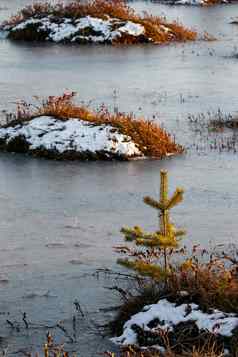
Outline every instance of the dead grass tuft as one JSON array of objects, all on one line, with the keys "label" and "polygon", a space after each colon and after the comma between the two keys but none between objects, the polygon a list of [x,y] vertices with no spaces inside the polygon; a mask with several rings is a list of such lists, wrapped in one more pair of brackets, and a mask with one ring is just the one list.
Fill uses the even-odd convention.
[{"label": "dead grass tuft", "polygon": [[203,310],[208,311],[211,309],[219,309],[226,312],[238,313],[238,307],[237,303],[238,299],[238,261],[232,260],[232,263],[230,256],[226,255],[221,258],[215,256],[211,256],[209,262],[205,263],[199,262],[196,256],[194,256],[181,265],[178,272],[172,273],[169,278],[169,289],[174,297],[178,291],[188,291],[189,300],[194,302],[201,306]]},{"label": "dead grass tuft", "polygon": [[238,120],[237,115],[227,114],[218,109],[218,111],[214,112],[200,113],[196,115],[189,115],[188,119],[189,121],[189,125],[194,135],[194,139],[195,141],[193,145],[197,151],[215,150],[221,153],[223,151],[236,153],[238,149]]},{"label": "dead grass tuft", "polygon": [[218,352],[215,345],[209,341],[199,348],[195,348],[191,351],[189,352],[185,350],[180,353],[173,352],[170,348],[169,348],[162,353],[155,349],[142,350],[133,346],[129,346],[125,348],[122,348],[120,352],[117,354],[112,352],[108,352],[104,353],[105,357],[223,357],[225,354],[222,352]]},{"label": "dead grass tuft", "polygon": [[73,19],[77,19],[88,15],[89,16],[98,17],[104,19],[108,16],[126,20],[131,17],[135,16],[134,10],[127,5],[124,1],[120,0],[112,0],[108,1],[104,0],[93,0],[88,2],[74,1],[66,4],[63,2],[55,2],[54,4],[49,2],[37,2],[32,4],[25,7],[17,13],[17,15],[11,17],[6,23],[16,25],[23,21],[33,17],[42,18],[46,16],[53,16],[61,18],[64,17]]},{"label": "dead grass tuft", "polygon": [[[219,4],[223,4],[226,2],[223,0],[206,0],[204,5],[207,6],[217,5]],[[231,2],[233,1],[229,1],[227,2]]]}]

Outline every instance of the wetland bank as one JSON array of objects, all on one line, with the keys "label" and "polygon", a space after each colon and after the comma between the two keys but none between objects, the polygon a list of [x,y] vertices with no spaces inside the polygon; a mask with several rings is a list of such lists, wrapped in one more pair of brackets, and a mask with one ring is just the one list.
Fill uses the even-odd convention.
[{"label": "wetland bank", "polygon": [[[45,338],[45,330],[32,330],[19,333],[6,324],[6,319],[22,322],[22,311],[26,312],[30,320],[38,324],[50,325],[62,319],[66,327],[71,326],[74,313],[73,303],[77,298],[98,321],[105,318],[98,308],[119,303],[103,287],[111,283],[98,281],[89,277],[84,278],[84,273],[92,273],[99,267],[116,268],[116,256],[111,247],[123,242],[119,232],[121,226],[139,222],[149,229],[154,227],[155,216],[150,216],[141,199],[145,194],[155,196],[159,189],[159,174],[161,167],[169,170],[172,190],[180,181],[186,189],[184,204],[174,210],[174,218],[184,227],[189,227],[188,239],[208,247],[210,241],[214,243],[237,242],[237,189],[237,154],[229,152],[205,151],[188,150],[186,155],[161,161],[112,162],[59,162],[35,159],[19,155],[0,153],[0,162],[1,271],[0,332],[3,346],[10,345],[9,354],[30,345],[35,350],[39,349]],[[122,47],[83,47],[25,43],[19,44],[4,40],[0,41],[0,109],[12,111],[18,99],[30,100],[34,94],[44,97],[51,95],[60,95],[64,89],[76,90],[85,103],[92,99],[91,105],[96,107],[103,102],[108,106],[147,117],[155,116],[170,132],[175,134],[178,142],[189,148],[194,142],[193,132],[188,127],[187,114],[221,110],[226,113],[236,114],[238,109],[237,86],[238,64],[236,54],[238,27],[229,23],[232,17],[238,15],[238,4],[223,5],[207,8],[169,7],[155,3],[138,1],[132,3],[138,12],[146,10],[155,14],[165,14],[168,19],[179,19],[183,24],[201,31],[206,31],[218,38],[215,42],[198,42],[159,47],[150,46]],[[75,348],[84,357],[112,348],[107,340],[93,335],[91,329],[82,324],[78,328],[78,340]],[[1,21],[29,2],[2,0],[0,13]]]}]

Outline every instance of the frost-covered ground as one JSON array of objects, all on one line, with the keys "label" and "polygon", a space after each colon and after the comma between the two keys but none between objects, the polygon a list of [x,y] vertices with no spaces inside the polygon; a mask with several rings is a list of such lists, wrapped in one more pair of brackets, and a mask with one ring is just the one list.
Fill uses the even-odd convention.
[{"label": "frost-covered ground", "polygon": [[[139,24],[129,21],[124,21],[114,18],[109,17],[105,20],[99,18],[88,16],[77,19],[76,20],[67,18],[57,19],[51,15],[40,19],[34,18],[24,20],[15,26],[13,25],[8,25],[2,28],[3,32],[6,37],[10,34],[10,37],[13,37],[20,33],[28,31],[35,34],[35,39],[38,39],[55,42],[90,43],[111,43],[119,39],[125,35],[140,38],[142,42],[149,41],[151,40],[145,36],[145,27]],[[171,31],[169,29],[161,25],[160,31],[165,32]]]},{"label": "frost-covered ground", "polygon": [[97,125],[76,119],[69,119],[65,121],[46,116],[42,116],[33,119],[28,122],[14,126],[0,129],[0,147],[9,151],[18,151],[31,152],[46,156],[50,154],[64,158],[64,156],[72,158],[81,156],[87,158],[93,157],[99,155],[103,158],[128,158],[142,155],[140,151],[130,137],[124,135],[120,133],[114,127],[107,125]]},{"label": "frost-covered ground", "polygon": [[[218,310],[214,310],[210,313],[205,313],[200,310],[198,305],[194,304],[185,304],[177,305],[168,301],[167,299],[162,299],[156,304],[145,306],[142,311],[132,316],[130,320],[125,323],[123,334],[119,337],[112,338],[112,341],[121,345],[129,345],[138,344],[136,327],[140,327],[146,332],[155,332],[160,330],[168,331],[172,331],[178,324],[188,322],[194,322],[199,330],[200,331],[205,331],[226,337],[231,337],[234,329],[238,328],[238,316],[235,314],[222,312]],[[152,323],[153,327],[150,327]]]}]

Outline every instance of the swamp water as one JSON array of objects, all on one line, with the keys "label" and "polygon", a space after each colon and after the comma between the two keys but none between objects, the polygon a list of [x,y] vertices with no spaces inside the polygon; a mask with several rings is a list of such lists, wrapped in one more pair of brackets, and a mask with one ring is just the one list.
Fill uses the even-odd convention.
[{"label": "swamp water", "polygon": [[[66,88],[80,93],[80,100],[92,100],[92,106],[97,106],[103,102],[112,108],[117,106],[122,110],[150,117],[155,114],[169,131],[176,135],[177,141],[189,148],[186,155],[161,161],[145,160],[126,162],[58,162],[36,159],[19,155],[0,153],[0,164],[0,333],[2,346],[9,345],[9,355],[20,355],[19,349],[33,346],[35,351],[41,348],[47,328],[39,329],[39,324],[51,326],[61,319],[69,332],[73,331],[72,318],[75,312],[73,303],[76,298],[88,311],[89,317],[100,322],[104,315],[98,308],[118,304],[104,287],[112,285],[110,281],[85,276],[102,267],[116,269],[116,256],[112,247],[123,242],[119,231],[121,226],[139,224],[148,229],[154,228],[157,219],[155,213],[143,204],[142,197],[148,194],[154,196],[159,192],[159,174],[161,167],[169,170],[171,192],[177,185],[186,188],[184,203],[174,210],[173,219],[179,226],[188,228],[187,240],[207,246],[211,243],[238,242],[237,230],[238,174],[237,154],[232,152],[201,151],[191,148],[196,139],[188,124],[187,114],[221,110],[234,114],[238,111],[238,63],[237,52],[238,26],[229,24],[232,17],[238,15],[238,5],[227,5],[208,8],[188,7],[173,7],[147,2],[134,2],[133,6],[139,11],[146,10],[155,14],[164,14],[170,19],[176,19],[201,31],[206,31],[217,37],[219,41],[157,46],[114,47],[96,46],[64,46],[60,45],[13,43],[7,40],[0,40],[0,110],[12,110],[17,99],[31,100],[32,95],[44,96],[61,94]],[[80,321],[77,325],[77,343],[68,348],[77,350],[82,357],[89,357],[110,347],[109,341],[95,336],[91,322],[89,328]],[[5,19],[28,2],[24,0],[0,1],[0,21]],[[26,330],[22,321],[22,312],[27,312],[27,320],[37,324],[35,329]],[[6,319],[20,322],[20,333],[6,324]],[[65,340],[63,334],[57,333],[58,341]]]}]

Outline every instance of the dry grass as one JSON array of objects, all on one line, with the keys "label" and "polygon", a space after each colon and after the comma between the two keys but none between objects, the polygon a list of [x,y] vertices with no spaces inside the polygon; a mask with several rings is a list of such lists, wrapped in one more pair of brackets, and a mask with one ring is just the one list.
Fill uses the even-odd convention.
[{"label": "dry grass", "polygon": [[42,351],[33,353],[25,351],[22,351],[22,354],[28,357],[77,357],[78,355],[77,353],[73,352],[74,353],[69,353],[69,352],[65,350],[64,344],[56,344],[52,335],[48,332],[46,337],[46,341],[42,347]]},{"label": "dry grass", "polygon": [[169,289],[173,295],[176,295],[178,291],[187,291],[189,296],[189,300],[195,302],[200,305],[203,310],[208,311],[215,308],[227,312],[238,313],[238,261],[233,261],[230,265],[227,261],[231,262],[230,256],[226,255],[225,258],[211,257],[209,263],[202,263],[194,256],[179,267],[179,271],[171,274],[169,278]]},{"label": "dry grass", "polygon": [[198,151],[206,151],[215,150],[219,152],[230,152],[236,153],[238,150],[238,134],[237,130],[238,126],[238,120],[237,115],[227,114],[218,109],[218,111],[214,112],[200,113],[196,115],[189,115],[188,118],[190,127],[194,135],[194,142],[193,147]]},{"label": "dry grass", "polygon": [[[2,24],[2,26],[14,26],[30,18],[42,18],[51,15],[57,18],[65,18],[77,19],[88,15],[99,18],[106,19],[108,16],[114,18],[127,21],[129,20],[144,26],[145,30],[145,38],[149,38],[155,43],[164,43],[174,41],[191,41],[196,39],[197,35],[196,31],[188,29],[176,22],[168,23],[165,18],[152,16],[146,13],[142,16],[137,15],[134,10],[127,5],[127,3],[122,0],[93,0],[88,2],[74,1],[68,4],[64,4],[60,2],[55,4],[45,3],[36,3],[23,8],[17,15],[12,17],[7,21]],[[136,39],[134,36],[125,35],[117,39],[115,43],[131,44],[129,43],[141,42],[141,38]],[[161,31],[160,25],[166,26],[170,31]]]},{"label": "dry grass", "polygon": [[12,17],[7,23],[16,25],[21,22],[33,17],[42,18],[46,16],[52,15],[60,18],[64,17],[73,19],[77,19],[86,16],[91,16],[106,19],[107,16],[114,17],[125,20],[134,17],[134,11],[124,2],[120,0],[107,1],[101,0],[96,0],[88,2],[73,1],[67,4],[60,2],[52,4],[48,2],[37,2],[27,6],[20,10],[18,14]]},{"label": "dry grass", "polygon": [[[196,245],[189,251],[184,247],[176,249],[171,249],[168,255],[168,272],[166,276],[162,276],[151,278],[153,284],[145,289],[143,285],[139,292],[140,299],[144,301],[145,305],[153,303],[165,296],[172,301],[194,303],[198,304],[203,311],[208,311],[211,309],[219,309],[225,312],[238,313],[238,251],[236,247],[233,247],[232,254],[223,252],[221,254],[217,252],[218,248],[211,252]],[[142,258],[145,263],[149,261],[159,265],[162,257],[160,248],[154,249],[151,252],[141,253]],[[134,256],[138,257],[138,249],[127,248],[126,252],[127,256]],[[188,294],[187,297],[181,297],[180,292],[185,290]]]},{"label": "dry grass", "polygon": [[202,130],[207,129],[211,131],[215,131],[220,132],[224,129],[228,128],[229,129],[237,129],[238,127],[238,119],[237,115],[233,115],[229,113],[228,114],[224,113],[220,108],[216,112],[212,112],[208,111],[207,113],[200,113],[195,115],[191,115],[191,113],[188,117],[189,123],[193,125],[196,129],[197,130]]},{"label": "dry grass", "polygon": [[70,118],[77,118],[98,125],[104,124],[113,126],[115,128],[121,133],[131,137],[133,141],[137,144],[141,152],[146,156],[161,158],[169,154],[181,154],[184,150],[182,146],[176,144],[175,139],[164,129],[154,122],[146,120],[143,118],[136,118],[131,114],[125,114],[123,113],[111,114],[103,105],[99,110],[94,112],[84,105],[78,105],[74,104],[73,99],[75,93],[66,93],[63,95],[58,97],[52,96],[45,100],[41,101],[39,106],[32,106],[24,102],[20,102],[18,105],[14,121],[12,121],[7,125],[16,125],[17,123],[26,121],[38,116],[51,116],[63,120],[67,120]]},{"label": "dry grass", "polygon": [[141,349],[130,346],[121,350],[118,354],[110,352],[105,352],[105,357],[223,357],[225,353],[221,352],[217,352],[215,347],[214,344],[210,344],[209,342],[203,346],[199,348],[194,348],[193,352],[188,352],[184,351],[181,353],[176,353],[172,351],[171,351],[169,347],[164,353],[159,352],[155,350],[149,350],[145,351],[145,350],[142,351]]},{"label": "dry grass", "polygon": [[[206,6],[211,6],[220,4],[224,4],[225,2],[222,0],[206,0],[205,3]],[[231,1],[233,0],[228,0],[229,3],[233,2]]]}]

